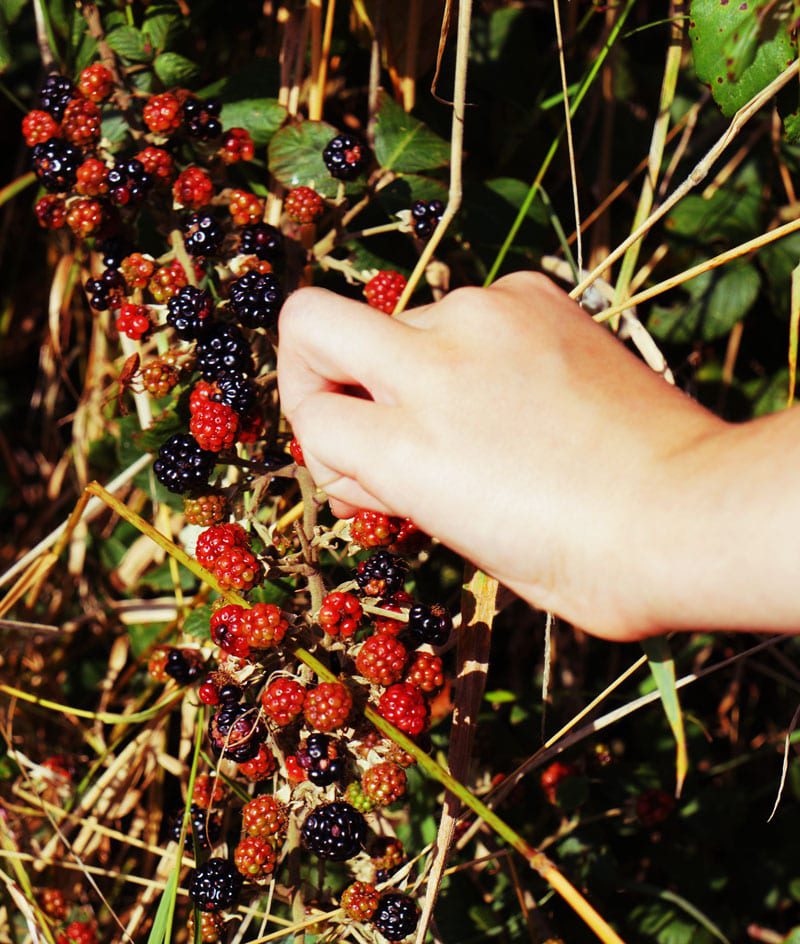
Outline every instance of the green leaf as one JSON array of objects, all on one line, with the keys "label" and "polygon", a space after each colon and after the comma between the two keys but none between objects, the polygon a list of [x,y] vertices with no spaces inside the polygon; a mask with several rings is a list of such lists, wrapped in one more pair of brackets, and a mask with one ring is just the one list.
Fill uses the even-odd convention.
[{"label": "green leaf", "polygon": [[133,655],[138,658],[157,640],[167,624],[162,622],[155,623],[135,624],[131,624],[126,627],[131,643],[131,650]]},{"label": "green leaf", "polygon": [[448,197],[448,188],[444,182],[430,177],[413,174],[404,174],[399,176],[388,185],[380,189],[377,193],[377,198],[388,214],[393,214],[404,209],[409,209],[415,201],[420,200],[430,201],[439,200],[446,204]]},{"label": "green leaf", "polygon": [[12,26],[29,0],[0,0],[0,12],[5,19],[7,24]]},{"label": "green leaf", "polygon": [[332,198],[338,193],[339,183],[329,174],[322,157],[323,149],[338,132],[334,127],[324,122],[306,121],[287,126],[275,133],[269,144],[269,171],[284,186],[290,188],[302,185],[313,186],[323,197]]},{"label": "green leaf", "polygon": [[210,619],[212,614],[212,610],[210,606],[202,606],[191,610],[184,621],[183,632],[197,639],[206,640],[210,640]]},{"label": "green leaf", "polygon": [[166,52],[157,56],[154,63],[154,69],[160,81],[167,87],[189,85],[198,77],[200,71],[198,66],[186,57],[173,52]]},{"label": "green leaf", "polygon": [[0,14],[0,72],[5,71],[11,65],[12,59],[10,40],[7,25],[3,16]]},{"label": "green leaf", "polygon": [[184,28],[184,22],[179,7],[175,4],[160,4],[149,6],[141,29],[153,47],[159,52],[164,51]]},{"label": "green leaf", "polygon": [[730,116],[780,74],[796,57],[796,49],[790,37],[788,16],[784,7],[767,0],[692,0],[690,7],[690,35],[698,78],[708,84],[715,100],[725,115]]},{"label": "green leaf", "polygon": [[142,451],[156,452],[166,439],[175,434],[184,431],[185,424],[174,410],[167,410],[161,416],[157,417],[149,427],[133,436],[136,446]]},{"label": "green leaf", "polygon": [[450,145],[420,121],[404,111],[388,94],[382,91],[375,126],[375,155],[380,165],[386,169],[408,173],[444,166],[448,163],[450,155]]},{"label": "green leaf", "polygon": [[676,794],[680,794],[688,767],[688,757],[683,719],[676,686],[675,666],[667,639],[663,635],[642,641],[642,645],[652,674],[658,688],[666,715],[676,741]]},{"label": "green leaf", "polygon": [[257,147],[262,147],[268,144],[275,133],[282,125],[286,117],[286,108],[273,98],[253,98],[224,104],[221,113],[221,119],[225,128],[240,127],[248,131]]},{"label": "green leaf", "polygon": [[734,325],[744,318],[757,299],[760,287],[760,275],[754,266],[747,263],[733,265],[722,273],[712,289],[706,309],[702,319],[701,334],[702,338],[709,341],[724,337]]},{"label": "green leaf", "polygon": [[682,910],[699,924],[715,938],[724,944],[732,944],[718,926],[699,909],[686,899],[672,891],[643,883],[629,883],[625,885],[632,890],[675,905]]},{"label": "green leaf", "polygon": [[125,59],[135,62],[148,62],[151,57],[151,52],[141,32],[133,26],[125,25],[112,30],[107,36],[107,40],[112,49]]}]

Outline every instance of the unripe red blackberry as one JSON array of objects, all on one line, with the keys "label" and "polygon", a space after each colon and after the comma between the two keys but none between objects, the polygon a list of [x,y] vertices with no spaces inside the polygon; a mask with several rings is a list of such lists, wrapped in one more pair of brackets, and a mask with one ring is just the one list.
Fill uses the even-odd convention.
[{"label": "unripe red blackberry", "polygon": [[222,146],[218,152],[221,159],[224,163],[229,165],[243,161],[249,161],[253,159],[255,152],[253,140],[248,132],[242,128],[234,127],[226,131]]},{"label": "unripe red blackberry", "polygon": [[97,105],[83,97],[75,97],[66,107],[61,125],[61,133],[64,138],[77,146],[85,149],[94,147],[99,140],[101,127],[101,114]]},{"label": "unripe red blackberry", "polygon": [[356,666],[359,673],[370,682],[384,686],[389,686],[401,679],[407,658],[407,650],[392,634],[380,633],[371,636],[364,642],[356,658]]},{"label": "unripe red blackberry", "polygon": [[142,164],[146,173],[151,176],[155,184],[170,185],[175,175],[175,168],[172,156],[164,149],[152,146],[148,146],[136,154],[135,158]]},{"label": "unripe red blackberry", "polygon": [[266,794],[257,797],[246,803],[242,809],[242,828],[247,835],[267,839],[278,839],[285,833],[288,822],[288,813],[286,807],[272,796]]},{"label": "unripe red blackberry", "polygon": [[239,772],[252,782],[259,782],[268,778],[275,772],[277,766],[277,762],[274,756],[266,744],[261,744],[255,756],[249,760],[239,764]]},{"label": "unripe red blackberry", "polygon": [[207,809],[220,803],[226,797],[227,789],[221,779],[213,777],[206,773],[196,775],[192,797],[192,803],[202,809]]},{"label": "unripe red blackberry", "polygon": [[235,224],[241,226],[261,221],[264,213],[264,202],[254,194],[243,190],[236,189],[231,192],[229,207],[229,211]]},{"label": "unripe red blackberry", "polygon": [[664,791],[657,788],[652,788],[644,791],[637,797],[635,805],[636,814],[642,825],[648,828],[653,828],[662,824],[668,819],[675,807],[674,797]]},{"label": "unripe red blackberry", "polygon": [[440,657],[429,653],[417,652],[414,656],[413,660],[406,674],[405,681],[415,686],[427,694],[434,692],[444,685],[443,663]]},{"label": "unripe red blackberry", "polygon": [[165,672],[169,651],[169,647],[157,647],[151,654],[148,661],[148,673],[156,682],[166,682],[168,677]]},{"label": "unripe red blackberry", "polygon": [[314,729],[321,732],[327,732],[343,726],[346,722],[352,708],[352,697],[347,687],[339,682],[322,682],[313,689],[307,692],[304,707],[304,716],[308,724]]},{"label": "unripe red blackberry", "polygon": [[148,287],[156,302],[160,304],[165,304],[183,287],[189,284],[185,270],[179,261],[176,259],[171,262],[157,269],[150,280]]},{"label": "unripe red blackberry", "polygon": [[227,518],[229,511],[228,499],[220,492],[210,492],[192,497],[184,497],[184,515],[187,523],[205,528],[222,522]]},{"label": "unripe red blackberry", "polygon": [[370,844],[369,852],[372,864],[376,872],[376,881],[380,882],[384,881],[408,860],[402,842],[395,837],[384,836],[375,838]]},{"label": "unripe red blackberry", "polygon": [[271,874],[275,868],[276,858],[276,853],[272,844],[268,841],[259,837],[247,836],[241,839],[234,852],[234,863],[239,872],[246,878],[250,880],[260,880]]},{"label": "unripe red blackberry", "polygon": [[59,933],[56,939],[57,944],[97,944],[96,928],[93,922],[76,920],[69,923],[65,929]]},{"label": "unripe red blackberry", "polygon": [[[377,605],[382,609],[401,613],[414,603],[413,597],[404,590],[399,590],[388,599],[381,599]],[[407,625],[405,620],[396,620],[388,617],[375,615],[373,619],[373,625],[376,633],[387,633],[396,636],[405,630]]]},{"label": "unripe red blackberry", "polygon": [[211,568],[221,553],[228,548],[235,546],[250,548],[250,537],[243,527],[237,523],[226,523],[209,527],[198,537],[195,548],[195,557],[200,564],[207,568]]},{"label": "unripe red blackberry", "polygon": [[566,780],[576,775],[577,771],[576,767],[571,764],[564,763],[560,761],[554,761],[540,774],[540,784],[547,799],[551,804],[557,804],[557,795],[558,787]]},{"label": "unripe red blackberry", "polygon": [[299,186],[289,191],[284,201],[284,209],[289,219],[295,222],[304,224],[313,223],[323,215],[325,208],[325,204],[321,196],[311,188],[304,186]]},{"label": "unripe red blackberry", "polygon": [[359,781],[354,781],[347,785],[345,792],[345,798],[347,802],[360,812],[364,814],[374,811],[375,805],[365,793],[361,784]]},{"label": "unripe red blackberry", "polygon": [[295,755],[290,755],[285,757],[285,772],[287,780],[292,784],[298,784],[306,781],[306,773],[300,765],[298,759]]},{"label": "unripe red blackberry", "polygon": [[423,732],[427,726],[429,717],[429,708],[420,690],[404,681],[390,686],[382,695],[378,704],[378,710],[380,715],[400,730],[414,737]]},{"label": "unripe red blackberry", "polygon": [[418,553],[430,543],[430,537],[417,526],[409,517],[397,519],[399,523],[399,529],[391,546],[393,552],[405,555],[414,555]]},{"label": "unripe red blackberry", "polygon": [[96,104],[100,104],[109,98],[113,91],[113,77],[110,71],[100,63],[95,63],[81,70],[78,83],[78,91],[87,99]]},{"label": "unripe red blackberry", "polygon": [[236,604],[226,604],[214,611],[210,619],[210,632],[212,641],[223,650],[239,658],[247,658],[250,653],[250,647],[247,639],[244,620],[247,610],[243,607]]},{"label": "unripe red blackberry", "polygon": [[171,91],[151,96],[143,110],[143,118],[146,125],[151,132],[161,135],[169,135],[176,131],[180,128],[183,116],[183,111],[180,101]]},{"label": "unripe red blackberry", "polygon": [[246,611],[243,617],[244,633],[251,648],[259,650],[271,648],[280,645],[289,627],[288,623],[279,607],[273,604],[263,603],[257,603],[250,609]]},{"label": "unripe red blackberry", "polygon": [[305,466],[305,461],[301,445],[300,444],[296,437],[289,442],[289,452],[297,465],[303,467]]},{"label": "unripe red blackberry", "polygon": [[96,200],[88,198],[82,198],[71,202],[68,208],[66,218],[67,224],[74,234],[81,239],[92,235],[98,231],[102,225],[104,220],[103,205]]},{"label": "unripe red blackberry", "polygon": [[179,174],[173,186],[173,196],[176,204],[180,207],[191,209],[199,209],[209,203],[214,193],[213,185],[207,172],[198,166],[190,166]]},{"label": "unripe red blackberry", "polygon": [[364,289],[364,296],[370,306],[389,315],[393,314],[398,301],[406,287],[408,281],[401,273],[391,270],[384,270],[377,273],[366,285]]},{"label": "unripe red blackberry", "polygon": [[268,684],[261,696],[261,702],[267,717],[280,727],[285,726],[293,722],[302,713],[305,700],[306,690],[297,680],[285,678],[277,678]]},{"label": "unripe red blackberry", "polygon": [[208,399],[202,407],[192,414],[189,425],[190,431],[202,448],[215,453],[231,448],[236,441],[236,436],[239,425],[239,418],[236,412],[223,404]]},{"label": "unripe red blackberry", "polygon": [[353,594],[338,591],[327,594],[323,601],[317,617],[319,623],[325,633],[333,637],[340,636],[344,638],[352,637],[360,625],[363,614],[363,610],[359,601]]},{"label": "unripe red blackberry", "polygon": [[44,888],[40,895],[40,904],[44,912],[50,917],[57,921],[61,921],[66,917],[67,911],[67,903],[64,894],[60,889],[52,888]]},{"label": "unripe red blackberry", "polygon": [[407,781],[405,772],[400,766],[385,761],[370,768],[362,776],[362,788],[366,796],[377,806],[387,806],[399,799],[406,793]]},{"label": "unripe red blackberry", "polygon": [[59,135],[59,127],[57,121],[45,110],[32,110],[26,114],[22,121],[22,131],[24,139],[28,147],[32,147],[38,144],[43,143]]},{"label": "unripe red blackberry", "polygon": [[350,536],[354,542],[364,548],[387,546],[392,544],[400,528],[400,519],[391,517],[382,513],[366,510],[360,510],[353,517],[350,527]]},{"label": "unripe red blackberry", "polygon": [[350,919],[357,921],[367,921],[371,918],[377,907],[380,895],[372,884],[361,882],[354,882],[343,891],[340,900],[340,905]]},{"label": "unripe red blackberry", "polygon": [[[200,940],[201,944],[217,944],[221,940],[221,936],[224,930],[224,920],[221,914],[211,912],[200,912]],[[187,928],[189,944],[194,944],[195,938],[194,910],[190,909],[187,921]]]},{"label": "unripe red blackberry", "polygon": [[160,398],[166,396],[177,384],[179,380],[179,372],[175,367],[165,363],[161,358],[156,358],[141,368],[141,380],[144,387],[154,398]]},{"label": "unripe red blackberry", "polygon": [[243,591],[250,590],[260,582],[263,576],[263,569],[257,558],[249,550],[239,547],[232,547],[222,553],[217,559],[213,567],[213,573],[222,588]]},{"label": "unripe red blackberry", "polygon": [[146,288],[156,268],[155,260],[140,253],[136,252],[128,255],[122,260],[119,266],[119,270],[128,285],[132,288],[142,289]]},{"label": "unripe red blackberry", "polygon": [[47,229],[58,229],[63,227],[66,223],[67,208],[63,198],[54,194],[46,194],[39,199],[35,204],[34,211],[38,222],[41,227]]},{"label": "unripe red blackberry", "polygon": [[149,314],[149,310],[146,306],[125,303],[121,306],[116,323],[118,332],[125,335],[132,340],[139,340],[147,334],[153,326]]}]

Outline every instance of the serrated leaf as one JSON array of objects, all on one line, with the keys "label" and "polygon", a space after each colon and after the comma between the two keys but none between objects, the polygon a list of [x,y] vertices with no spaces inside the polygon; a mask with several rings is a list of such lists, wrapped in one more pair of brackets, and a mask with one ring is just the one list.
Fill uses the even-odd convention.
[{"label": "serrated leaf", "polygon": [[148,62],[151,57],[151,51],[142,33],[134,27],[129,25],[125,25],[117,28],[108,33],[107,40],[112,49],[125,59],[135,62]]},{"label": "serrated leaf", "polygon": [[416,200],[439,200],[446,204],[448,197],[448,188],[444,182],[430,177],[413,174],[404,174],[399,176],[388,185],[380,189],[377,193],[378,200],[390,215],[404,209],[409,210]]},{"label": "serrated leaf", "polygon": [[284,186],[290,188],[302,185],[313,186],[322,196],[330,198],[336,196],[340,183],[330,175],[321,156],[325,147],[338,132],[334,127],[324,122],[306,121],[284,127],[274,134],[269,144],[269,171]]},{"label": "serrated leaf", "polygon": [[212,610],[210,606],[202,606],[194,609],[187,615],[183,625],[183,632],[195,638],[202,640],[210,639],[210,619],[212,614]]},{"label": "serrated leaf", "polygon": [[796,59],[796,49],[790,37],[788,18],[783,8],[769,0],[746,0],[740,3],[734,0],[693,0],[690,7],[690,36],[698,78],[708,84],[714,98],[724,114],[730,117]]},{"label": "serrated leaf", "polygon": [[642,645],[652,674],[658,688],[664,710],[676,742],[676,795],[680,794],[688,768],[688,757],[683,717],[677,693],[675,667],[667,639],[663,635],[642,641]]},{"label": "serrated leaf", "polygon": [[711,292],[707,306],[702,318],[701,338],[710,341],[725,336],[748,312],[758,297],[760,286],[760,275],[753,265],[745,263],[731,266],[717,279]]},{"label": "serrated leaf", "polygon": [[225,128],[240,127],[248,131],[257,147],[265,147],[284,122],[287,114],[286,108],[273,98],[257,98],[237,101],[224,104],[221,113],[221,120]]},{"label": "serrated leaf", "polygon": [[782,118],[783,124],[784,137],[787,142],[791,144],[796,144],[800,143],[800,111],[796,111]]},{"label": "serrated leaf", "polygon": [[147,37],[152,46],[160,52],[168,48],[171,42],[184,27],[184,23],[178,6],[170,4],[166,5],[150,6],[142,26],[142,31]]},{"label": "serrated leaf", "polygon": [[375,154],[379,164],[384,168],[398,172],[411,173],[443,166],[450,161],[450,145],[420,121],[404,111],[387,93],[381,92],[375,126]]},{"label": "serrated leaf", "polygon": [[196,64],[182,55],[172,52],[165,52],[157,56],[154,62],[154,69],[160,81],[167,87],[189,85],[198,77],[200,70]]},{"label": "serrated leaf", "polygon": [[156,452],[165,441],[175,434],[184,431],[185,424],[175,411],[168,410],[154,421],[146,430],[133,434],[133,440],[138,450]]}]

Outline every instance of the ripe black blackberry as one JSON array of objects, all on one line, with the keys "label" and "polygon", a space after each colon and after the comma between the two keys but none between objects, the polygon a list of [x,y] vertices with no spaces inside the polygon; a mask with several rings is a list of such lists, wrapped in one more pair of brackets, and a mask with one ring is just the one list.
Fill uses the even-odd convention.
[{"label": "ripe black blackberry", "polygon": [[122,297],[127,288],[123,276],[114,268],[109,267],[104,270],[100,278],[88,280],[85,284],[85,288],[91,307],[98,311],[105,311],[112,307],[115,300]]},{"label": "ripe black blackberry", "polygon": [[322,733],[312,733],[304,741],[297,753],[297,758],[300,765],[305,771],[309,781],[316,786],[324,787],[342,779],[345,771],[345,763],[338,741]]},{"label": "ripe black blackberry", "polygon": [[256,397],[256,390],[253,381],[244,374],[232,371],[219,373],[215,382],[218,392],[212,395],[213,399],[228,406],[239,414],[245,414],[254,404]]},{"label": "ripe black blackberry", "polygon": [[242,877],[236,868],[227,860],[219,858],[212,858],[196,869],[189,887],[189,893],[196,906],[203,912],[214,912],[230,908],[237,901],[242,885]]},{"label": "ripe black blackberry", "polygon": [[223,372],[236,372],[252,374],[253,366],[250,346],[238,328],[232,325],[216,323],[206,326],[198,337],[196,349],[196,367],[202,374],[206,381],[213,382]]},{"label": "ripe black blackberry", "polygon": [[353,180],[360,175],[366,164],[367,152],[363,145],[354,137],[348,134],[340,134],[333,138],[323,150],[323,160],[330,174],[335,178],[346,181]]},{"label": "ripe black blackberry", "polygon": [[359,564],[354,576],[361,590],[369,596],[388,597],[399,591],[403,590],[407,569],[407,564],[403,559],[385,550],[379,550],[368,559]]},{"label": "ripe black blackberry", "polygon": [[101,253],[104,265],[108,267],[117,268],[126,256],[130,254],[132,247],[128,241],[119,236],[111,236],[96,243],[96,250]]},{"label": "ripe black blackberry", "polygon": [[219,690],[218,696],[221,703],[237,703],[242,699],[243,692],[241,687],[233,683],[229,683],[222,686]]},{"label": "ripe black blackberry", "polygon": [[430,201],[417,201],[412,205],[411,214],[414,225],[414,234],[423,240],[429,238],[442,217],[444,210],[444,204],[439,199]]},{"label": "ripe black blackberry", "polygon": [[212,453],[201,449],[194,438],[188,434],[175,434],[160,447],[158,455],[153,467],[157,479],[169,490],[177,494],[183,494],[206,486],[214,468],[216,456]]},{"label": "ripe black blackberry", "polygon": [[316,808],[306,818],[301,829],[301,835],[304,846],[320,858],[335,861],[344,861],[354,857],[363,849],[367,833],[366,819],[348,803],[337,801]]},{"label": "ripe black blackberry", "polygon": [[184,286],[168,302],[167,323],[174,328],[179,337],[183,340],[195,340],[203,328],[205,321],[211,314],[213,306],[212,298],[208,292],[193,286]]},{"label": "ripe black blackberry", "polygon": [[414,637],[418,645],[427,644],[434,646],[442,646],[448,641],[452,627],[452,619],[443,606],[438,605],[430,606],[423,604],[415,604],[410,609],[408,615],[408,629]]},{"label": "ripe black blackberry", "polygon": [[57,73],[50,73],[44,80],[39,92],[39,99],[42,109],[46,111],[57,121],[61,121],[67,105],[76,94],[74,85],[70,79]]},{"label": "ripe black blackberry", "polygon": [[[192,802],[190,809],[190,821],[185,838],[185,847],[190,851],[197,851],[196,846],[201,850],[206,851],[216,845],[220,837],[222,830],[219,816],[209,815],[207,810]],[[170,830],[170,838],[179,842],[185,808],[180,808],[174,818]]]},{"label": "ripe black blackberry", "polygon": [[254,255],[259,259],[274,262],[282,256],[284,251],[283,238],[279,230],[269,224],[261,222],[248,225],[243,228],[241,232],[239,251],[241,254]]},{"label": "ripe black blackberry", "polygon": [[221,226],[210,213],[193,213],[184,223],[182,228],[186,248],[191,256],[212,256],[219,250],[224,238],[224,232]]},{"label": "ripe black blackberry", "polygon": [[73,145],[58,138],[53,138],[34,146],[32,150],[32,162],[34,171],[41,184],[50,192],[64,192],[72,188],[76,181],[77,170],[83,159],[81,151]]},{"label": "ripe black blackberry", "polygon": [[152,177],[145,170],[141,162],[135,159],[116,162],[108,173],[109,194],[112,201],[120,206],[135,205],[141,203],[152,184]]},{"label": "ripe black blackberry", "polygon": [[203,662],[197,650],[173,648],[169,651],[164,669],[165,673],[179,683],[184,685],[189,684],[197,679],[203,671]]},{"label": "ripe black blackberry", "polygon": [[375,927],[388,941],[395,942],[400,941],[409,936],[416,929],[418,921],[418,910],[412,899],[402,894],[391,892],[382,895],[375,911],[372,916],[371,921]]},{"label": "ripe black blackberry", "polygon": [[269,273],[262,274],[251,270],[232,283],[230,289],[230,300],[232,309],[241,323],[248,327],[273,327],[277,322],[278,314],[283,301],[283,295],[276,277]]},{"label": "ripe black blackberry", "polygon": [[219,117],[221,106],[220,100],[214,99],[201,100],[195,97],[188,97],[183,104],[183,119],[185,127],[190,135],[201,140],[211,140],[221,135],[223,130]]},{"label": "ripe black blackberry", "polygon": [[268,733],[263,723],[259,721],[257,708],[234,701],[227,701],[220,706],[209,721],[208,734],[215,753],[238,763],[244,763],[254,758],[258,753],[260,745],[266,740]]}]

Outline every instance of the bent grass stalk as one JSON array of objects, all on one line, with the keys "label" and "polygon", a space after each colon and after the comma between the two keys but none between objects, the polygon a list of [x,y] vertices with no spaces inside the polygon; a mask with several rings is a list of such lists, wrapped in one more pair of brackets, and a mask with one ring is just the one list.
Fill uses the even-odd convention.
[{"label": "bent grass stalk", "polygon": [[[600,940],[609,944],[624,944],[619,936],[562,873],[548,857],[530,845],[504,821],[402,732],[389,723],[368,705],[364,712],[366,718],[379,730],[405,751],[413,756],[422,770],[452,793],[523,857],[532,869],[538,873],[594,932]],[[249,609],[252,605],[238,593],[222,588],[214,576],[168,538],[94,481],[85,488],[88,493],[100,499],[121,517],[148,537],[202,581],[218,592],[227,602]],[[321,679],[329,682],[338,681],[337,676],[309,651],[298,645],[292,648],[292,653]]]}]

